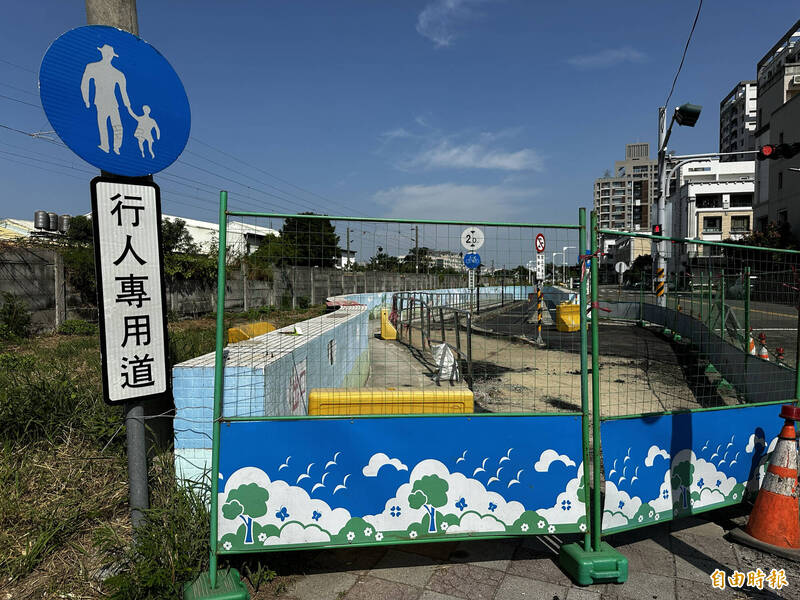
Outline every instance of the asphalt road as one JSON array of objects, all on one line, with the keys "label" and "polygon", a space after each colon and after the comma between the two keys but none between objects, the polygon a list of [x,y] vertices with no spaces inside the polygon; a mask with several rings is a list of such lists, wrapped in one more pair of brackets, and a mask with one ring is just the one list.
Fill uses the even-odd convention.
[{"label": "asphalt road", "polygon": [[[763,332],[766,337],[766,345],[772,360],[776,359],[776,349],[780,347],[784,349],[786,363],[792,366],[796,365],[797,343],[798,311],[793,307],[782,304],[759,301],[750,301],[750,325],[757,342],[758,335]],[[735,339],[731,334],[737,330],[741,333],[745,323],[744,301],[737,298],[726,298],[725,304],[728,317],[725,339],[733,343]],[[676,295],[681,311],[702,319],[707,322],[709,311],[709,302],[707,298],[701,298],[695,293],[681,292]],[[599,299],[609,301],[639,301],[640,295],[638,291],[619,289],[615,286],[601,286]],[[711,312],[715,329],[719,332],[719,300],[714,300],[711,305]],[[676,297],[667,294],[667,306],[673,308],[676,304]],[[655,303],[655,297],[651,294],[645,294],[645,302]]]}]

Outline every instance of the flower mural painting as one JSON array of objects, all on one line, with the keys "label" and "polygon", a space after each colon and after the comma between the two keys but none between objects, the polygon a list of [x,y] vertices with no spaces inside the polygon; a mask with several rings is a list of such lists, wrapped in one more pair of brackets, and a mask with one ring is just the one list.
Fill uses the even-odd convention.
[{"label": "flower mural painting", "polygon": [[449,484],[443,479],[436,475],[426,475],[413,483],[412,492],[408,498],[409,506],[414,509],[418,509],[424,507],[428,514],[430,519],[428,530],[429,533],[437,533],[436,520],[436,509],[444,506],[447,502],[447,492],[449,488]]},{"label": "flower mural painting", "polygon": [[241,519],[246,528],[244,544],[253,544],[253,519],[264,516],[267,512],[267,502],[270,494],[256,483],[250,483],[239,486],[228,493],[227,500],[222,507],[223,516],[231,521],[237,518]]}]

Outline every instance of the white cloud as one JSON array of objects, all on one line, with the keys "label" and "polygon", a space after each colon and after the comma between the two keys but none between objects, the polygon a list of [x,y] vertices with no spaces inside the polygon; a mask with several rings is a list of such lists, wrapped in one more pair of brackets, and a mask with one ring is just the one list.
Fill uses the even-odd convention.
[{"label": "white cloud", "polygon": [[[696,456],[691,449],[683,449],[673,458],[672,465],[673,473],[680,463],[688,461],[694,466],[690,491],[700,493],[700,498],[692,504],[695,509],[712,505],[721,502],[731,491],[738,481],[733,477],[729,477],[718,470],[714,464]],[[703,492],[703,488],[710,488]]]},{"label": "white cloud", "polygon": [[448,139],[442,139],[430,147],[425,149],[408,161],[399,166],[409,168],[419,167],[425,169],[445,168],[462,169],[475,169],[513,171],[540,171],[543,167],[543,161],[537,152],[529,148],[513,151],[489,148],[483,143],[452,144]]},{"label": "white cloud", "polygon": [[660,449],[657,445],[653,445],[649,448],[647,456],[644,462],[645,466],[652,467],[656,456],[662,456],[665,460],[669,460],[670,455],[666,450]]},{"label": "white cloud", "polygon": [[636,496],[632,497],[626,492],[618,489],[612,481],[606,479],[605,488],[605,506],[603,516],[602,529],[605,530],[620,526],[625,525],[633,518],[640,508],[642,503],[640,498]]},{"label": "white cloud", "polygon": [[[224,517],[222,510],[227,494],[233,489],[244,484],[255,483],[269,492],[268,507],[266,515],[252,520],[262,526],[273,525],[280,529],[284,523],[276,514],[282,507],[288,507],[289,519],[309,522],[315,510],[320,516],[313,524],[335,535],[341,530],[350,518],[350,513],[344,508],[331,509],[329,505],[323,501],[310,498],[305,489],[280,480],[271,481],[265,472],[255,467],[245,467],[234,472],[227,480],[224,490],[219,495],[219,538],[229,533],[235,533],[241,525],[241,520],[229,520]],[[311,541],[325,541],[318,539],[323,533],[311,525],[304,534],[290,531],[285,535],[305,535]],[[270,543],[290,543],[284,541],[284,534],[281,532],[281,538],[270,538]]]},{"label": "white cloud", "polygon": [[644,53],[629,46],[625,46],[614,49],[607,49],[591,54],[587,54],[577,55],[567,59],[567,63],[577,68],[583,69],[598,68],[608,68],[623,63],[642,63],[646,61],[647,57]]},{"label": "white cloud", "polygon": [[447,534],[466,533],[481,533],[506,530],[506,526],[497,519],[491,516],[481,516],[471,513],[464,516],[461,520],[458,525],[451,525],[447,530]]},{"label": "white cloud", "polygon": [[328,542],[330,541],[330,536],[319,528],[313,526],[305,527],[299,523],[289,523],[280,530],[279,536],[274,536],[268,537],[266,542],[262,545],[275,545]]},{"label": "white cloud", "polygon": [[410,214],[419,219],[451,219],[458,215],[469,215],[471,220],[480,220],[509,221],[521,218],[521,214],[531,212],[531,200],[539,193],[535,188],[512,187],[504,185],[474,185],[451,183],[429,185],[409,185],[380,190],[373,195],[373,202],[387,208],[386,217],[405,218]]},{"label": "white cloud", "polygon": [[548,472],[551,464],[557,461],[561,462],[567,466],[574,466],[577,464],[565,454],[559,455],[557,451],[551,449],[547,449],[541,453],[539,460],[534,464],[534,469],[539,472]]},{"label": "white cloud", "polygon": [[[420,522],[425,513],[425,508],[412,509],[409,505],[408,500],[414,482],[426,475],[436,475],[448,482],[447,501],[438,511],[444,513],[461,514],[456,504],[462,498],[466,498],[468,503],[464,510],[488,514],[490,503],[496,506],[490,515],[497,521],[511,526],[524,511],[523,505],[516,501],[507,501],[498,493],[488,491],[480,481],[467,477],[460,473],[450,473],[449,469],[441,462],[433,459],[426,459],[417,464],[410,473],[409,483],[405,483],[398,488],[394,497],[387,500],[383,512],[375,515],[366,515],[362,517],[373,526],[376,531],[388,531],[405,530],[410,524]],[[491,525],[493,532],[496,525]]]},{"label": "white cloud", "polygon": [[751,434],[749,438],[748,443],[745,449],[746,453],[753,453],[756,445],[760,446],[765,447],[766,445],[764,438],[760,436],[756,436],[756,434]]},{"label": "white cloud", "polygon": [[668,467],[665,471],[664,479],[660,487],[658,496],[648,502],[653,508],[655,512],[659,513],[671,510],[673,505],[672,498],[671,472]]},{"label": "white cloud", "polygon": [[774,450],[779,438],[776,435],[771,441],[767,449],[767,454],[771,454]]},{"label": "white cloud", "polygon": [[417,20],[416,29],[419,34],[433,41],[436,47],[446,47],[451,45],[456,37],[455,29],[458,24],[477,16],[474,7],[488,0],[432,0],[420,13]]},{"label": "white cloud", "polygon": [[416,135],[407,130],[407,129],[400,127],[394,129],[386,131],[380,134],[381,138],[387,141],[398,139],[404,139],[414,137]]},{"label": "white cloud", "polygon": [[583,502],[579,500],[577,494],[581,481],[583,473],[583,462],[579,467],[575,478],[571,479],[567,484],[565,491],[559,494],[553,507],[546,509],[537,510],[537,513],[547,519],[550,524],[566,524],[577,523],[580,517],[585,516],[585,506]]},{"label": "white cloud", "polygon": [[385,453],[375,453],[370,459],[367,465],[363,467],[362,472],[365,477],[377,477],[380,468],[386,465],[389,465],[393,467],[398,471],[407,471],[409,467],[396,458],[389,458]]}]

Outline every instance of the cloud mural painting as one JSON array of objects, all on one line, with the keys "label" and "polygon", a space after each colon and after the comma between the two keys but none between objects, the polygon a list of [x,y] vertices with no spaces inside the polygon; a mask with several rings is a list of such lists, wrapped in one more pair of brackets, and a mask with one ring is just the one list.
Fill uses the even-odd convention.
[{"label": "cloud mural painting", "polygon": [[[221,469],[230,474],[218,495],[219,552],[232,553],[301,544],[332,546],[452,539],[475,534],[522,535],[581,532],[586,530],[582,463],[579,418],[559,417],[538,418],[485,418],[437,417],[382,419],[237,422],[226,425],[221,443]],[[264,440],[263,428],[270,427],[270,445],[256,448],[244,443],[249,429]],[[369,429],[369,435],[353,436],[353,427]],[[412,426],[420,433],[412,438],[403,434]],[[531,428],[542,427],[541,435],[531,435]],[[406,428],[398,427],[399,421],[408,421]]]},{"label": "cloud mural painting", "polygon": [[657,417],[622,419],[602,423],[602,434],[606,475],[606,492],[602,527],[605,532],[615,532],[691,515],[741,502],[748,491],[757,492],[773,444],[767,445],[766,439],[773,440],[780,426],[780,420],[775,418],[775,407],[767,405],[731,408],[724,411],[725,428],[719,426],[720,413],[700,411]]}]

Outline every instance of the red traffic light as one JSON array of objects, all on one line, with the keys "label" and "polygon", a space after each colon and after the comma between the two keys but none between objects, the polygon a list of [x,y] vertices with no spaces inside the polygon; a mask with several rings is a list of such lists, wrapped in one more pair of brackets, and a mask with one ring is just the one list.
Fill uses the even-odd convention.
[{"label": "red traffic light", "polygon": [[758,159],[760,160],[769,159],[774,157],[776,152],[776,145],[763,145],[759,150]]},{"label": "red traffic light", "polygon": [[659,224],[654,224],[652,227],[652,235],[656,236],[660,236],[663,235],[662,226]]}]

